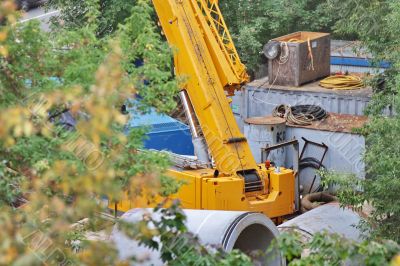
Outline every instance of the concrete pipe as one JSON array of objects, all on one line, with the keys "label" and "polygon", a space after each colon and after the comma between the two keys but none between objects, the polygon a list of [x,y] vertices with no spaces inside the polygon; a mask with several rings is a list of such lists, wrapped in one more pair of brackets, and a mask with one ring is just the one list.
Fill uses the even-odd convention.
[{"label": "concrete pipe", "polygon": [[[219,246],[228,252],[234,249],[238,249],[247,254],[253,255],[259,251],[263,252],[263,256],[254,259],[254,265],[285,265],[285,264],[278,250],[266,255],[266,251],[273,240],[279,235],[279,231],[272,221],[265,216],[259,213],[255,213],[235,211],[186,210],[183,210],[187,218],[186,223],[189,232],[197,236],[202,244],[209,246]],[[115,227],[112,233],[111,238],[114,242],[118,250],[121,259],[126,259],[132,256],[143,259],[142,265],[163,265],[158,251],[150,250],[129,239],[120,231]],[[124,214],[121,218],[125,221],[134,223],[140,221],[145,213],[151,213],[154,219],[159,219],[159,213],[153,213],[151,209],[134,209]]]},{"label": "concrete pipe", "polygon": [[311,210],[301,215],[278,226],[280,232],[285,231],[293,232],[294,231],[299,233],[303,236],[303,240],[307,241],[316,233],[326,231],[329,233],[336,233],[350,240],[361,241],[361,231],[355,226],[359,224],[361,218],[360,218],[359,214],[348,208],[344,209],[339,206],[339,203],[329,203]]}]

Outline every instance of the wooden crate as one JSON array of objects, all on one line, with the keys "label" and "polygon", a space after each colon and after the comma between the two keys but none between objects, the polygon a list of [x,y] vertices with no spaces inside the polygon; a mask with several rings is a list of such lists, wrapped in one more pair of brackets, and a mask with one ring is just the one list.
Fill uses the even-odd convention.
[{"label": "wooden crate", "polygon": [[310,32],[297,32],[271,40],[281,43],[281,55],[287,55],[286,60],[281,60],[280,56],[273,60],[269,60],[268,67],[269,84],[288,86],[301,86],[301,85],[330,75],[330,34],[326,33]]}]

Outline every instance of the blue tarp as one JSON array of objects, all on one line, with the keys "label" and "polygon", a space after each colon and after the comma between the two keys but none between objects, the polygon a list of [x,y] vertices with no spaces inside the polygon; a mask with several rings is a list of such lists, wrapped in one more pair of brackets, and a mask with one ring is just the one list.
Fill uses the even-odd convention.
[{"label": "blue tarp", "polygon": [[141,114],[135,115],[131,110],[131,118],[126,125],[125,132],[127,134],[131,128],[142,127],[144,126],[149,128],[149,132],[146,134],[147,138],[144,142],[145,149],[165,150],[184,155],[194,155],[194,150],[192,142],[192,138],[189,127],[181,122],[166,115],[160,114],[154,111],[153,111],[148,114]]}]

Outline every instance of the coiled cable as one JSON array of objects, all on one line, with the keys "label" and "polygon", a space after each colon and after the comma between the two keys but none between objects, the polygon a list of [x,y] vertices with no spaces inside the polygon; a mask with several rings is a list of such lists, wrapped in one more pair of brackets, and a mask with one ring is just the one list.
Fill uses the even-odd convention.
[{"label": "coiled cable", "polygon": [[328,116],[327,112],[322,108],[318,106],[314,105],[298,105],[293,107],[286,105],[280,105],[275,107],[272,113],[273,116],[278,117],[285,118],[287,122],[296,125],[300,125],[304,126],[311,125],[313,121],[320,121],[324,119]]},{"label": "coiled cable", "polygon": [[364,87],[364,84],[361,78],[356,76],[350,75],[334,75],[326,78],[320,81],[320,86],[328,89],[349,90],[356,89],[360,89]]}]

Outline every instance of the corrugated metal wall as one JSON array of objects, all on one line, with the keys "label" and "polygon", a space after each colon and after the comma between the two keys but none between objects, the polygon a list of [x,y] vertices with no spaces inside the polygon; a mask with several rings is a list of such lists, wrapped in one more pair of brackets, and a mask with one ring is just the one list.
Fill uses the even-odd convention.
[{"label": "corrugated metal wall", "polygon": [[345,73],[346,71],[350,73],[368,73],[372,74],[383,73],[385,69],[381,68],[365,67],[356,66],[340,65],[331,65],[331,72],[334,73],[341,72]]},{"label": "corrugated metal wall", "polygon": [[[234,113],[239,125],[243,132],[243,121],[247,118],[251,117],[271,115],[273,108],[280,104],[288,104],[292,105],[305,104],[315,104],[324,108],[329,112],[344,114],[359,115],[363,115],[363,112],[370,100],[370,93],[349,94],[349,92],[342,93],[299,90],[277,89],[262,89],[251,84],[243,88],[242,92],[233,98]],[[329,146],[329,150],[327,154],[324,164],[327,168],[341,172],[352,173],[361,178],[365,177],[365,166],[362,160],[363,152],[365,148],[365,141],[362,136],[355,134],[325,131],[304,128],[288,127],[286,132],[287,140],[295,138],[299,140],[301,149],[305,143],[300,139],[303,137],[319,143],[323,142]],[[290,167],[293,163],[291,150],[287,148],[286,162],[286,166]],[[318,153],[313,154],[313,151],[308,151],[311,153],[305,155],[319,157]],[[307,175],[303,178],[314,178]],[[261,151],[252,151],[254,153]]]},{"label": "corrugated metal wall", "polygon": [[335,92],[321,92],[302,90],[292,90],[272,88],[274,89],[256,88],[249,84],[242,93],[243,97],[242,101],[242,116],[245,118],[256,116],[270,115],[275,107],[280,104],[296,105],[303,104],[314,104],[323,107],[326,111],[344,114],[359,115],[363,115],[365,109],[371,98],[369,93],[357,96],[354,95],[342,94]]},{"label": "corrugated metal wall", "polygon": [[[327,169],[333,169],[339,172],[352,173],[356,174],[357,177],[361,178],[365,177],[365,165],[362,159],[363,154],[365,150],[365,140],[363,136],[356,134],[344,133],[340,132],[322,131],[304,128],[288,127],[286,132],[287,136],[287,139],[291,139],[296,138],[299,142],[301,151],[304,145],[304,141],[300,138],[304,137],[311,141],[319,143],[325,143],[329,148],[327,154],[323,163]],[[304,157],[315,157],[320,160],[322,152],[320,148],[310,147],[305,152]],[[286,160],[289,166],[293,164],[292,160],[293,156],[289,148],[286,155]]]},{"label": "corrugated metal wall", "polygon": [[242,119],[242,115],[243,107],[242,109],[243,103],[243,92],[244,90],[240,91],[235,92],[235,95],[231,97],[232,101],[231,106],[231,108],[241,131],[244,132],[244,120]]},{"label": "corrugated metal wall", "polygon": [[[326,111],[341,114],[360,115],[364,115],[364,111],[371,99],[372,93],[372,89],[366,89],[355,91],[348,91],[326,90],[319,87],[318,83],[312,84],[307,84],[299,88],[270,86],[267,79],[257,80],[244,87],[237,95],[233,97],[232,108],[242,132],[244,128],[244,120],[251,117],[271,115],[272,111],[277,105],[284,104],[290,105],[309,104],[317,105],[323,107]],[[353,173],[362,179],[365,175],[365,166],[362,159],[362,156],[365,149],[365,141],[363,137],[356,134],[317,130],[304,128],[288,127],[286,133],[287,139],[297,138],[300,143],[301,150],[305,142],[300,137],[305,137],[310,140],[321,143],[322,141],[329,146],[329,150],[325,159],[324,164],[327,168],[342,172]],[[332,41],[332,47],[331,56],[343,58],[347,59],[352,58],[370,58],[370,55],[361,49],[361,53],[355,53],[353,47],[357,43],[342,41]],[[383,68],[375,68],[368,66],[364,66],[333,64],[331,67],[331,72],[342,71],[356,72],[363,73],[367,72],[374,73],[383,71]],[[286,160],[287,166],[293,165],[291,149],[287,149]],[[318,152],[310,150],[306,156],[318,157]],[[391,115],[392,111],[388,108],[383,114]],[[253,153],[258,153],[261,151],[253,151]]]}]

